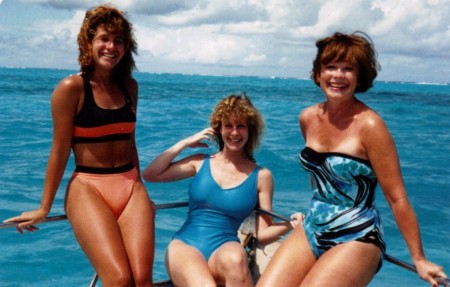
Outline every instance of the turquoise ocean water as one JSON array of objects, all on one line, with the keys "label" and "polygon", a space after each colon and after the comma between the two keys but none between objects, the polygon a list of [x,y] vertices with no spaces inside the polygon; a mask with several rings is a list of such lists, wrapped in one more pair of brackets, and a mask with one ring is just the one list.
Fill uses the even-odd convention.
[{"label": "turquoise ocean water", "polygon": [[[156,155],[175,142],[207,126],[210,112],[219,99],[231,93],[245,91],[265,117],[267,126],[262,145],[256,156],[257,162],[273,171],[275,181],[274,211],[284,215],[305,209],[311,195],[307,176],[298,163],[297,154],[303,146],[297,119],[300,109],[323,100],[320,90],[310,80],[246,77],[195,76],[171,74],[156,74],[136,73],[140,86],[137,134],[137,143],[142,166],[147,165]],[[425,252],[429,259],[442,265],[450,275],[450,167],[450,85],[438,85],[422,83],[389,83],[377,82],[373,90],[358,97],[380,113],[389,127],[399,150],[403,175],[410,199],[419,219]],[[76,72],[60,70],[0,68],[0,175],[0,220],[37,207],[40,201],[47,159],[51,144],[52,130],[49,101],[52,90],[63,77]],[[13,228],[0,229],[0,286],[88,286],[94,272],[75,240],[67,221],[40,224],[41,230],[32,234],[19,235]],[[166,247],[173,233],[183,222],[187,208],[158,211],[156,221],[156,247],[154,279],[166,279],[163,260]],[[380,189],[377,194],[377,204],[382,214],[389,255],[410,262],[409,255]],[[413,273],[386,262],[369,286],[429,286]],[[187,180],[176,183],[146,184],[150,195],[156,204],[187,201]],[[64,214],[63,206],[65,187],[73,169],[73,162],[71,158],[50,215]],[[205,151],[215,151],[214,147]]]}]

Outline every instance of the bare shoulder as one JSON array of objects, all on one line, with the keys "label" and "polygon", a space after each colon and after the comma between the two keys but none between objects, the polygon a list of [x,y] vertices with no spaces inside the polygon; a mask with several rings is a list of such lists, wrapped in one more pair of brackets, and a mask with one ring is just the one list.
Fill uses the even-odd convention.
[{"label": "bare shoulder", "polygon": [[259,173],[263,176],[272,176],[272,173],[268,168],[262,167],[261,168],[259,171]]},{"label": "bare shoulder", "polygon": [[369,132],[372,132],[378,129],[386,129],[386,126],[383,119],[382,118],[376,111],[372,109],[367,107],[362,114],[361,121],[363,128],[363,130],[365,130]]},{"label": "bare shoulder", "polygon": [[270,170],[266,168],[261,168],[263,169],[259,170],[258,177],[257,186],[258,184],[258,191],[260,203],[264,206],[265,206],[263,198],[271,198],[273,193],[274,187],[274,183],[272,174]]},{"label": "bare shoulder", "polygon": [[52,96],[52,105],[57,106],[60,108],[66,107],[71,109],[75,108],[78,104],[82,95],[84,94],[84,89],[83,80],[81,75],[71,75],[61,80],[54,90]]},{"label": "bare shoulder", "polygon": [[300,122],[307,122],[312,119],[318,114],[320,110],[323,105],[323,103],[318,103],[320,104],[317,104],[307,107],[300,112],[299,119]]},{"label": "bare shoulder", "polygon": [[300,113],[300,117],[308,117],[312,115],[317,113],[318,109],[319,109],[321,104],[316,104],[311,106],[310,106],[303,109]]},{"label": "bare shoulder", "polygon": [[386,124],[380,115],[374,110],[369,108],[365,110],[360,121],[361,133],[361,140],[363,144],[367,150],[371,150],[374,145],[385,146],[392,141],[392,137],[388,128]]},{"label": "bare shoulder", "polygon": [[263,168],[260,169],[258,173],[258,179],[261,180],[272,180],[273,178],[272,172],[268,169],[263,167]]},{"label": "bare shoulder", "polygon": [[304,137],[305,137],[307,129],[314,120],[316,120],[317,116],[319,113],[321,109],[322,103],[320,103],[312,106],[310,106],[302,110],[299,116],[299,122],[301,131]]},{"label": "bare shoulder", "polygon": [[78,75],[72,75],[65,78],[61,80],[55,89],[54,95],[59,93],[62,92],[66,94],[68,93],[72,94],[74,93],[79,94],[84,91],[83,80],[81,76],[81,75],[76,74]]}]

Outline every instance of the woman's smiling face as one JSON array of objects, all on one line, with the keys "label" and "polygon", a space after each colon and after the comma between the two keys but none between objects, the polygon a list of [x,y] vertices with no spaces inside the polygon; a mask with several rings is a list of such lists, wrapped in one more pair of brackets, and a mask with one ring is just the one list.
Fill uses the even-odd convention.
[{"label": "woman's smiling face", "polygon": [[345,61],[332,61],[332,62],[322,65],[320,74],[317,80],[320,84],[320,86],[324,93],[329,97],[353,97],[357,86],[358,80],[357,70],[351,62]]},{"label": "woman's smiling face", "polygon": [[248,140],[249,133],[248,126],[246,123],[240,120],[230,120],[222,123],[221,130],[221,135],[224,142],[224,147],[225,147],[231,150],[236,151],[243,149]]},{"label": "woman's smiling face", "polygon": [[120,61],[124,55],[126,47],[125,42],[122,36],[118,33],[113,33],[106,31],[102,24],[97,29],[94,37],[92,41],[92,47],[93,59],[96,64],[106,69],[111,69],[115,67]]}]

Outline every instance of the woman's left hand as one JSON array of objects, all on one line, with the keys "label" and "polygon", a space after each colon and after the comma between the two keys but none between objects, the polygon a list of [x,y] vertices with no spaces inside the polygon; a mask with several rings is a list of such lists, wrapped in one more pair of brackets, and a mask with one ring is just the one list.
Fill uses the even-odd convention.
[{"label": "woman's left hand", "polygon": [[414,262],[417,269],[417,272],[422,279],[426,281],[431,283],[433,287],[437,287],[438,285],[437,281],[434,279],[438,276],[443,278],[447,278],[447,276],[444,272],[442,266],[439,266],[425,259],[423,259]]}]

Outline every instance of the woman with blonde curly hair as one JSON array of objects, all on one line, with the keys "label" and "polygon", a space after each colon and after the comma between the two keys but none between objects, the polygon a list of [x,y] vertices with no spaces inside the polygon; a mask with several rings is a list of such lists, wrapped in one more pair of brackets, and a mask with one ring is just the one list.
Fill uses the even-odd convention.
[{"label": "woman with blonde curly hair", "polygon": [[[238,229],[245,218],[258,206],[268,210],[272,209],[273,181],[271,172],[255,163],[253,152],[258,147],[264,125],[263,119],[246,95],[231,95],[221,100],[214,109],[210,119],[210,127],[180,141],[159,155],[143,172],[143,179],[153,182],[175,181],[193,177],[189,187],[189,208],[188,217],[169,245],[166,257],[166,265],[171,279],[176,286],[215,286],[219,284],[242,287],[254,285],[247,264],[247,256],[237,236]],[[257,218],[256,234],[260,243],[265,244],[273,241],[290,230],[291,225],[284,223],[272,223],[271,218],[260,214]],[[199,153],[174,161],[177,156],[186,148],[207,147],[205,141],[216,140],[219,146],[219,152],[209,155]]]},{"label": "woman with blonde curly hair", "polygon": [[104,286],[148,286],[152,284],[152,273],[154,253],[154,208],[140,177],[138,157],[135,141],[135,132],[138,86],[131,74],[135,66],[133,55],[137,48],[132,32],[132,26],[126,18],[124,13],[108,5],[103,5],[87,11],[78,38],[81,73],[63,79],[54,90],[51,101],[51,105],[54,127],[53,143],[48,162],[42,200],[39,208],[8,220],[12,222],[21,222],[17,227],[19,232],[38,230],[35,225],[45,220],[50,210],[72,149],[76,166],[66,192],[65,209],[77,240],[98,274]]}]

